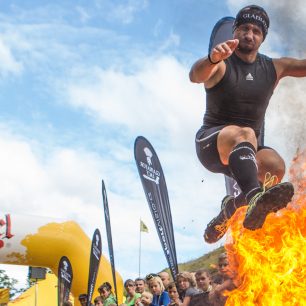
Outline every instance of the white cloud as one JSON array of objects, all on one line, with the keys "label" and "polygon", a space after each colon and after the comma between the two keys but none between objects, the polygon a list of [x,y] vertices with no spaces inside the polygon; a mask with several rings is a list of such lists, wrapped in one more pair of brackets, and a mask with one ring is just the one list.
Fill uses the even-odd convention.
[{"label": "white cloud", "polygon": [[153,34],[156,38],[158,36],[162,33],[162,29],[164,25],[164,21],[163,23],[162,19],[159,18],[156,23],[153,29]]},{"label": "white cloud", "polygon": [[159,49],[160,51],[164,51],[168,49],[170,47],[178,47],[180,44],[180,36],[176,34],[172,31],[171,31],[169,35],[165,41],[162,44]]},{"label": "white cloud", "polygon": [[90,21],[91,16],[90,15],[86,9],[87,8],[85,8],[81,6],[77,6],[76,9],[77,12],[79,13],[81,22],[84,23],[86,23],[89,19]]},{"label": "white cloud", "polygon": [[127,0],[122,2],[124,2],[125,3],[119,5],[113,6],[113,8],[110,14],[109,13],[110,18],[115,19],[125,24],[128,24],[132,22],[134,18],[134,15],[140,11],[144,10],[148,5],[148,0]]},{"label": "white cloud", "polygon": [[[72,106],[84,108],[91,115],[97,117],[100,121],[125,126],[132,132],[139,131],[146,132],[151,131],[152,134],[157,135],[164,134],[164,132],[171,133],[169,136],[169,141],[173,140],[171,136],[174,134],[178,136],[179,132],[184,133],[186,126],[196,129],[201,121],[202,113],[202,108],[203,92],[197,91],[189,81],[188,76],[188,70],[173,57],[162,57],[157,59],[151,58],[144,59],[138,64],[141,68],[131,74],[127,74],[121,71],[96,69],[87,69],[81,77],[67,84],[67,90],[69,97],[69,102]],[[94,72],[88,76],[88,71]],[[89,79],[90,83],[85,81]]]},{"label": "white cloud", "polygon": [[4,41],[0,38],[0,74],[4,76],[8,74],[13,74],[18,75],[22,72],[23,68],[23,65],[17,60],[16,59],[12,53],[12,52],[8,45],[6,45]]}]

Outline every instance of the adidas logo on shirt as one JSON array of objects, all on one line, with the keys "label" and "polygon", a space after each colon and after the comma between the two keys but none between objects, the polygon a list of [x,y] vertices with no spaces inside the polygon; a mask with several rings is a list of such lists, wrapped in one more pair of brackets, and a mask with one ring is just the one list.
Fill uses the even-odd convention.
[{"label": "adidas logo on shirt", "polygon": [[247,77],[246,75],[246,80],[251,81],[255,80],[254,79],[252,75],[250,74],[252,73],[248,73]]}]

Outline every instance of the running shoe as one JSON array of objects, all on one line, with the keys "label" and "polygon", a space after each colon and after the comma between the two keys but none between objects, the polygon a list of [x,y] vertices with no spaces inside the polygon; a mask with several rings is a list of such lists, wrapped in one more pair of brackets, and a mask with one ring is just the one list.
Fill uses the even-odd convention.
[{"label": "running shoe", "polygon": [[243,224],[244,227],[250,230],[254,230],[258,229],[262,227],[268,214],[279,211],[280,209],[285,208],[292,198],[294,194],[294,189],[293,185],[289,182],[283,182],[275,185],[268,189],[264,189],[258,193],[250,200],[246,214]]},{"label": "running shoe", "polygon": [[207,243],[214,243],[221,239],[224,235],[226,232],[228,228],[228,220],[230,219],[234,212],[233,213],[234,201],[234,197],[230,195],[226,195],[222,201],[221,208],[221,210],[217,217],[213,218],[208,224],[205,230],[204,234],[204,238]]}]

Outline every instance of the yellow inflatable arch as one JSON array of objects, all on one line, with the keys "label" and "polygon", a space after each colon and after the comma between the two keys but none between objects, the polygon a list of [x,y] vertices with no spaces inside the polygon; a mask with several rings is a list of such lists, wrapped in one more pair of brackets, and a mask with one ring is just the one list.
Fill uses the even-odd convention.
[{"label": "yellow inflatable arch", "polygon": [[[79,305],[77,299],[78,295],[87,291],[87,286],[89,267],[89,263],[91,244],[91,240],[76,222],[72,221],[57,221],[42,217],[20,215],[0,214],[0,263],[5,264],[24,265],[28,266],[47,267],[51,269],[54,274],[58,275],[58,265],[62,256],[66,256],[70,260],[73,271],[73,278],[71,291],[75,299],[75,305]],[[111,266],[108,260],[102,254],[93,297],[98,295],[97,289],[103,282],[107,281],[111,283],[113,287]],[[122,304],[123,292],[123,282],[121,276],[116,272],[117,287],[118,293],[118,302]]]}]

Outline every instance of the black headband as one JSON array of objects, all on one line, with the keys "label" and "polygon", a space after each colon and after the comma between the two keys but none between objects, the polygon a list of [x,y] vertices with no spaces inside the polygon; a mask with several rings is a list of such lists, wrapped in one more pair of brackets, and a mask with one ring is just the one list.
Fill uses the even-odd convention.
[{"label": "black headband", "polygon": [[242,24],[246,23],[250,23],[258,25],[262,30],[264,40],[266,36],[267,35],[270,22],[269,23],[269,18],[266,12],[262,7],[254,5],[250,5],[250,6],[245,7],[240,10],[237,15],[233,26],[233,30],[234,30]]}]

